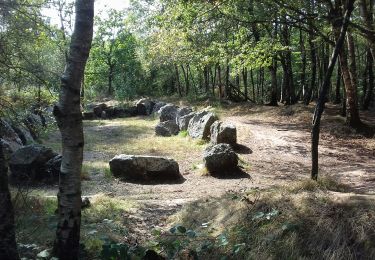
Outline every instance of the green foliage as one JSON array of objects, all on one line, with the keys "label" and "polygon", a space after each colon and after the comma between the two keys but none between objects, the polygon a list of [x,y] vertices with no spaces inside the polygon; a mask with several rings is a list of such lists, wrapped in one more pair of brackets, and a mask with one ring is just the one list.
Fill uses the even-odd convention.
[{"label": "green foliage", "polygon": [[138,56],[138,50],[140,43],[136,36],[129,31],[124,20],[125,13],[114,10],[110,10],[107,19],[96,17],[98,28],[95,35],[85,75],[86,94],[88,98],[94,98],[99,95],[110,95],[115,94],[115,96],[122,100],[131,98],[137,95],[143,94],[142,87],[144,83],[143,68]]},{"label": "green foliage", "polygon": [[120,243],[110,242],[107,241],[102,247],[101,256],[103,260],[125,260],[142,259],[142,258],[145,254],[145,249],[141,247],[137,246],[132,246],[134,247],[124,244]]}]

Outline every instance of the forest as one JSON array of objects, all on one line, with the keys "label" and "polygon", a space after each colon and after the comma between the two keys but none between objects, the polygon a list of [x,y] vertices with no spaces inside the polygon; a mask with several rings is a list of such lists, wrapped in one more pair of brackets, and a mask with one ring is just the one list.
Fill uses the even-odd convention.
[{"label": "forest", "polygon": [[106,0],[0,0],[0,260],[57,259],[151,260],[174,259],[186,260],[215,259],[375,259],[375,2],[371,0]]}]

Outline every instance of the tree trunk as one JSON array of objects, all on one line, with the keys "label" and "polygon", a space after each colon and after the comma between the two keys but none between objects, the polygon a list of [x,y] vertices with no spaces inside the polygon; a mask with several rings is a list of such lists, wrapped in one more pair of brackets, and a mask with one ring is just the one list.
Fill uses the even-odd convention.
[{"label": "tree trunk", "polygon": [[271,84],[270,99],[269,106],[278,106],[277,97],[277,66],[276,61],[273,61],[271,66],[269,68],[271,79]]},{"label": "tree trunk", "polygon": [[91,46],[93,31],[94,0],[77,0],[75,4],[76,14],[74,30],[71,40],[70,48],[66,66],[61,79],[61,87],[59,99],[59,103],[55,106],[53,112],[62,136],[62,162],[60,170],[60,174],[58,198],[58,223],[54,248],[54,253],[60,260],[69,259],[79,259],[79,249],[81,217],[81,170],[82,166],[84,141],[82,120],[82,116],[80,106],[80,91],[85,67]]},{"label": "tree trunk", "polygon": [[205,92],[208,93],[209,91],[209,70],[208,66],[205,66],[204,69],[204,78]]},{"label": "tree trunk", "polygon": [[[284,70],[283,76],[283,80],[284,84],[283,85],[285,93],[285,104],[287,105],[291,105],[295,103],[296,102],[294,86],[293,74],[292,63],[292,53],[290,49],[287,49],[285,52],[283,62],[283,72]],[[284,47],[289,47],[291,43],[290,42],[290,34],[289,30],[288,25],[285,24],[282,28],[283,28],[281,33],[283,42]],[[285,17],[284,19],[286,24],[286,22],[287,18]]]},{"label": "tree trunk", "polygon": [[353,127],[357,127],[361,125],[361,123],[358,109],[357,96],[357,89],[356,91],[357,84],[355,66],[354,55],[355,57],[354,48],[354,43],[353,39],[349,33],[348,35],[348,48],[350,61],[350,65],[348,65],[347,56],[345,49],[346,48],[342,48],[340,55],[340,62],[343,75],[344,83],[346,90],[346,120],[349,126]]},{"label": "tree trunk", "polygon": [[373,98],[374,86],[374,73],[373,69],[374,61],[372,56],[370,55],[368,55],[368,61],[367,59],[368,64],[367,68],[368,72],[367,71],[368,79],[367,90],[365,95],[362,107],[363,110],[368,110],[370,105]]},{"label": "tree trunk", "polygon": [[341,102],[341,93],[340,95],[341,84],[342,78],[340,65],[338,63],[337,66],[337,75],[336,82],[335,95],[335,99],[334,103],[336,104],[340,104]]},{"label": "tree trunk", "polygon": [[243,68],[242,72],[244,87],[244,91],[246,102],[248,99],[248,77],[247,68],[245,68],[247,67]]},{"label": "tree trunk", "polygon": [[113,94],[112,81],[113,83],[113,69],[112,65],[109,66],[108,77],[108,89],[107,93],[109,97],[110,96]]},{"label": "tree trunk", "polygon": [[361,0],[359,1],[360,9],[360,13],[363,21],[367,30],[366,33],[366,38],[370,48],[373,60],[375,60],[375,34],[373,33],[375,29],[375,27],[373,23],[373,14],[374,2],[371,0]]},{"label": "tree trunk", "polygon": [[251,69],[250,72],[250,76],[252,85],[252,89],[253,101],[256,102],[255,93],[255,85],[253,73],[253,69]]},{"label": "tree trunk", "polygon": [[177,64],[175,64],[174,67],[175,67],[176,79],[177,88],[179,96],[182,97],[182,93],[181,88],[180,79],[179,72]]},{"label": "tree trunk", "polygon": [[1,207],[0,214],[0,259],[18,260],[19,256],[17,250],[17,246],[15,234],[14,214],[13,207],[9,190],[8,185],[8,171],[3,151],[2,143],[0,140],[0,209]]},{"label": "tree trunk", "polygon": [[310,32],[309,37],[310,56],[311,62],[311,74],[309,87],[307,91],[304,96],[304,104],[307,105],[311,102],[312,96],[312,94],[315,88],[317,71],[317,62],[316,47],[314,41],[313,35]]},{"label": "tree trunk", "polygon": [[[302,90],[302,96],[304,96],[306,91],[306,64],[307,62],[305,45],[304,36],[303,38],[302,30],[300,30],[300,40],[301,56],[302,68],[300,82]],[[297,98],[300,99],[300,97]]]},{"label": "tree trunk", "polygon": [[219,98],[221,101],[222,97],[222,92],[223,92],[222,88],[222,84],[221,71],[221,67],[222,66],[218,65],[218,73],[219,89]]},{"label": "tree trunk", "polygon": [[354,0],[349,0],[347,8],[342,24],[339,36],[337,38],[335,47],[322,85],[320,89],[319,97],[316,106],[313,119],[311,140],[312,140],[311,146],[312,162],[311,178],[316,181],[318,177],[318,147],[319,143],[320,127],[321,117],[324,111],[324,109],[326,98],[329,88],[330,81],[335,64],[337,59],[344,44],[346,32],[349,24],[350,16],[354,8]]},{"label": "tree trunk", "polygon": [[185,95],[187,96],[189,94],[190,84],[188,73],[187,69],[186,71],[183,65],[181,65],[182,70],[183,72],[185,83]]}]

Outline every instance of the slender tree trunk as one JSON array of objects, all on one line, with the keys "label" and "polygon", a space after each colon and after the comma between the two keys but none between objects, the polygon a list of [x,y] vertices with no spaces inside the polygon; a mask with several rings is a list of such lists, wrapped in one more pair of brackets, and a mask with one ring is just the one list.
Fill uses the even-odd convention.
[{"label": "slender tree trunk", "polygon": [[205,66],[204,69],[204,73],[203,71],[204,76],[204,80],[205,90],[207,94],[209,91],[209,70],[208,66]]},{"label": "slender tree trunk", "polygon": [[347,105],[346,119],[349,126],[354,127],[359,127],[361,124],[358,107],[357,90],[356,91],[357,84],[357,80],[356,73],[354,56],[355,56],[354,42],[352,37],[349,32],[348,37],[348,47],[350,63],[348,66],[347,59],[347,55],[345,49],[346,48],[342,48],[340,56],[340,62],[343,75],[346,92],[346,107]]},{"label": "slender tree trunk", "polygon": [[253,73],[253,69],[250,70],[250,75],[252,86],[252,91],[253,99],[256,103],[255,92],[255,85]]},{"label": "slender tree trunk", "polygon": [[[306,65],[307,61],[306,54],[305,43],[303,35],[302,30],[300,30],[300,40],[301,56],[302,68],[300,82],[302,90],[302,96],[304,96],[306,91]],[[300,99],[300,97],[297,98]]]},{"label": "slender tree trunk", "polygon": [[244,87],[244,91],[246,102],[248,99],[248,77],[247,68],[245,68],[247,67],[243,68],[242,72],[243,78]]},{"label": "slender tree trunk", "polygon": [[277,66],[276,61],[273,61],[271,66],[269,68],[271,79],[271,84],[270,99],[269,106],[278,106],[277,97]]},{"label": "slender tree trunk", "polygon": [[372,55],[368,55],[368,61],[367,59],[368,64],[367,68],[368,72],[367,71],[368,77],[368,85],[365,97],[364,98],[363,104],[362,107],[363,110],[368,110],[370,105],[373,98],[374,86],[374,70],[373,72],[374,61]]},{"label": "slender tree trunk", "polygon": [[109,97],[110,96],[113,94],[113,89],[112,85],[113,79],[113,69],[114,69],[112,65],[109,66],[108,77],[108,89],[107,93]]},{"label": "slender tree trunk", "polygon": [[175,67],[176,81],[178,93],[180,97],[182,97],[182,93],[181,89],[180,78],[178,67],[178,65],[176,64],[173,66]]},{"label": "slender tree trunk", "polygon": [[334,103],[336,104],[340,104],[341,102],[341,93],[340,95],[341,83],[342,79],[341,70],[339,63],[337,63],[337,75],[336,82],[335,95],[335,99]]},{"label": "slender tree trunk", "polygon": [[8,171],[5,157],[3,151],[2,143],[0,140],[0,238],[0,259],[15,260],[19,259],[15,234],[14,212],[8,185]]},{"label": "slender tree trunk", "polygon": [[227,57],[226,64],[226,78],[225,91],[224,89],[225,93],[225,98],[227,98],[230,94],[231,93],[230,88],[230,71],[229,64],[229,60]]},{"label": "slender tree trunk", "polygon": [[313,92],[315,88],[317,71],[317,62],[316,47],[314,41],[313,35],[310,32],[309,37],[310,56],[311,62],[311,71],[310,84],[308,89],[304,97],[304,104],[307,105],[311,102]]},{"label": "slender tree trunk", "polygon": [[219,89],[219,99],[221,100],[223,96],[222,95],[223,90],[222,89],[222,84],[221,71],[221,67],[222,66],[218,65],[218,73]]},{"label": "slender tree trunk", "polygon": [[190,84],[189,77],[187,69],[186,71],[183,65],[181,65],[182,70],[183,72],[185,83],[185,95],[187,96],[189,94]]},{"label": "slender tree trunk", "polygon": [[373,60],[375,60],[375,36],[374,32],[375,28],[373,21],[373,17],[374,1],[370,0],[360,0],[359,2],[360,8],[360,12],[362,19],[363,20],[367,30],[366,33],[366,38],[370,48]]},{"label": "slender tree trunk", "polygon": [[61,81],[61,87],[59,99],[59,103],[55,106],[53,112],[62,136],[62,161],[60,170],[60,174],[58,198],[58,224],[56,234],[56,239],[54,245],[54,253],[60,260],[71,259],[79,259],[79,249],[81,218],[81,170],[82,166],[84,141],[82,119],[82,115],[80,107],[80,91],[85,67],[91,46],[93,31],[94,0],[76,0],[75,6],[76,12],[74,31],[71,40],[70,48],[66,66]]},{"label": "slender tree trunk", "polygon": [[328,92],[329,88],[330,81],[336,61],[344,44],[346,34],[351,14],[354,8],[354,0],[349,0],[347,8],[342,24],[339,36],[337,38],[335,47],[322,85],[320,89],[319,97],[316,106],[313,119],[311,141],[312,139],[311,145],[312,163],[311,178],[316,181],[318,177],[318,154],[319,156],[318,149],[319,143],[320,127],[321,117],[324,111],[326,96]]}]

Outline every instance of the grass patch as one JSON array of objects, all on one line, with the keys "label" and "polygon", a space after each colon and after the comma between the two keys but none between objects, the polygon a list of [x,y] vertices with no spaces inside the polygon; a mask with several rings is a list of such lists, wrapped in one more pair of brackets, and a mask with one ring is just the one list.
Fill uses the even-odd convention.
[{"label": "grass patch", "polygon": [[[182,226],[181,232],[173,233],[174,229],[170,231],[159,232],[155,248],[168,254],[180,256],[186,252],[193,252],[198,255],[200,259],[220,259],[225,256],[229,259],[358,259],[375,259],[375,202],[374,198],[363,196],[341,196],[327,191],[327,186],[332,187],[332,182],[324,180],[312,190],[304,183],[298,184],[306,189],[294,190],[282,187],[270,190],[236,193],[228,193],[219,198],[212,198],[199,200],[185,206],[182,211],[172,217],[170,221],[172,226]],[[176,247],[176,239],[181,247]]]},{"label": "grass patch", "polygon": [[[82,210],[81,239],[90,255],[91,259],[99,256],[103,244],[106,239],[120,241],[128,234],[128,224],[124,219],[124,214],[132,212],[136,209],[137,204],[131,201],[120,198],[113,198],[100,193],[90,199],[91,203],[91,207]],[[24,244],[35,244],[40,247],[40,251],[52,247],[57,225],[57,217],[56,213],[57,205],[57,199],[54,197],[47,197],[40,194],[29,194],[25,196],[15,196],[13,201],[16,219],[17,242]]]},{"label": "grass patch", "polygon": [[318,178],[318,182],[311,179],[306,179],[295,184],[293,185],[292,183],[290,190],[291,192],[295,192],[297,193],[301,191],[316,191],[321,190],[326,191],[347,192],[351,189],[350,188],[349,186],[342,183],[341,183],[332,177],[330,176],[323,176]]},{"label": "grass patch", "polygon": [[180,131],[178,135],[181,137],[187,137],[188,135],[188,131],[184,130],[182,131]]}]

